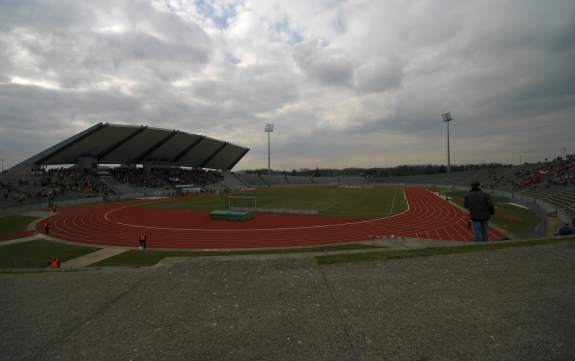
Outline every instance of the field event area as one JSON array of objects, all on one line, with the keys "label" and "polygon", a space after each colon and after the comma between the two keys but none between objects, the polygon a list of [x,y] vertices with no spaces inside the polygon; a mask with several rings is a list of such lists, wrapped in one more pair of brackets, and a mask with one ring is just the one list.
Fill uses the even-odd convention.
[{"label": "field event area", "polygon": [[394,215],[404,212],[407,208],[407,203],[402,188],[393,187],[298,187],[294,188],[271,188],[239,193],[223,194],[216,196],[200,196],[143,205],[140,207],[153,208],[166,208],[188,210],[215,210],[227,208],[231,197],[234,205],[240,207],[254,207],[253,197],[258,208],[274,208],[312,210],[318,210],[321,216],[334,216],[367,219],[380,218]]}]

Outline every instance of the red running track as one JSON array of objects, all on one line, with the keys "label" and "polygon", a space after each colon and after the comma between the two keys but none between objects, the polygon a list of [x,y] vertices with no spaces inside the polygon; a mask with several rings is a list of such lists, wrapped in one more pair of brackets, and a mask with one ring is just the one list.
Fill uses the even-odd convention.
[{"label": "red running track", "polygon": [[[37,230],[42,231],[47,220],[51,222],[51,237],[77,242],[104,245],[137,247],[139,233],[144,230],[148,236],[148,247],[157,248],[225,249],[236,248],[259,248],[316,245],[368,240],[375,237],[395,236],[400,237],[445,240],[474,240],[468,225],[468,215],[463,211],[422,188],[409,187],[404,189],[410,209],[401,214],[381,219],[359,220],[351,218],[335,217],[258,214],[252,221],[236,222],[210,220],[208,212],[150,208],[137,208],[137,206],[151,201],[134,201],[109,204],[102,204],[60,209],[57,215],[38,223]],[[494,229],[489,229],[490,240],[502,240],[506,236]]]}]

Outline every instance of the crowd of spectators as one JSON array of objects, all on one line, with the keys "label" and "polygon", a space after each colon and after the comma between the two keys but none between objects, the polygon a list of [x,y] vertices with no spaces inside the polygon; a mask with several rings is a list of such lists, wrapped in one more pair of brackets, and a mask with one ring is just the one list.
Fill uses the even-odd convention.
[{"label": "crowd of spectators", "polygon": [[119,181],[123,184],[127,184],[138,187],[157,188],[161,188],[167,185],[162,178],[151,172],[143,168],[129,167],[117,167],[109,170],[112,175]]},{"label": "crowd of spectators", "polygon": [[168,168],[157,168],[153,169],[153,173],[167,181],[171,185],[192,185],[198,187],[204,187],[207,185],[215,183],[224,178],[221,173],[214,171],[208,171],[201,169]]},{"label": "crowd of spectators", "polygon": [[8,183],[0,182],[0,200],[4,201],[4,203],[11,201],[15,201],[21,203],[28,199],[41,199],[48,196],[50,193],[39,191],[40,192],[32,191],[28,191],[22,190],[22,187],[28,185],[28,181],[22,180],[18,180],[17,184],[13,185],[14,184]]},{"label": "crowd of spectators", "polygon": [[0,199],[6,203],[14,203],[18,204],[39,202],[46,201],[50,202],[61,196],[78,194],[103,195],[105,196],[112,192],[107,185],[101,182],[87,171],[80,170],[75,168],[58,168],[38,171],[34,174],[24,176],[5,178],[0,184]]},{"label": "crowd of spectators", "polygon": [[45,171],[40,187],[52,189],[56,194],[62,194],[71,192],[86,193],[91,193],[104,194],[112,192],[107,185],[101,182],[87,170],[83,170],[75,168],[58,168]]},{"label": "crowd of spectators", "polygon": [[542,187],[549,188],[553,186],[575,186],[575,154],[569,154],[565,158],[561,157],[556,158],[551,161],[547,161],[539,166],[531,170],[525,169],[515,173],[515,180],[513,181],[515,188],[522,189],[528,188],[532,189],[536,187]]}]

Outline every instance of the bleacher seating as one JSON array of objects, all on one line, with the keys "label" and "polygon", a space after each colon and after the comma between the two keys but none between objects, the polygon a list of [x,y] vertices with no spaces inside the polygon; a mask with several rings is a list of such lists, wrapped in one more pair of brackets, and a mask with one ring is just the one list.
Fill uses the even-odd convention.
[{"label": "bleacher seating", "polygon": [[75,168],[53,168],[55,169],[43,170],[31,174],[9,175],[3,175],[0,181],[0,207],[5,208],[48,202],[55,200],[63,200],[102,196],[109,194],[113,194],[114,190],[104,183],[95,175],[91,172],[82,170]]},{"label": "bleacher seating", "polygon": [[223,175],[223,179],[218,182],[226,188],[230,188],[231,189],[241,187],[245,187],[246,185],[239,180],[234,173],[228,172],[223,172],[222,175]]},{"label": "bleacher seating", "polygon": [[262,179],[258,174],[246,173],[236,173],[237,178],[243,183],[248,186],[262,186],[266,185]]},{"label": "bleacher seating", "polygon": [[338,184],[338,178],[336,177],[313,177],[311,181],[315,184],[329,185],[333,185]]},{"label": "bleacher seating", "polygon": [[266,184],[271,186],[278,185],[284,185],[288,184],[287,180],[285,176],[273,175],[262,175],[261,178],[265,183]]},{"label": "bleacher seating", "polygon": [[521,170],[532,167],[528,166],[502,167],[459,172],[455,172],[435,174],[423,175],[388,177],[373,177],[365,179],[369,183],[422,184],[448,185],[453,186],[469,186],[473,181],[478,181],[486,188],[504,190],[512,190],[515,174],[519,170]]},{"label": "bleacher seating", "polygon": [[304,176],[286,176],[286,181],[287,179],[288,184],[297,185],[313,184],[312,183],[312,181],[310,177]]},{"label": "bleacher seating", "polygon": [[344,185],[354,185],[361,184],[365,183],[365,178],[363,177],[339,177],[339,184]]},{"label": "bleacher seating", "polygon": [[570,213],[572,217],[575,217],[575,186],[563,187],[554,186],[556,187],[537,188],[533,188],[521,193],[531,197],[541,199],[549,203],[553,204],[566,210]]}]

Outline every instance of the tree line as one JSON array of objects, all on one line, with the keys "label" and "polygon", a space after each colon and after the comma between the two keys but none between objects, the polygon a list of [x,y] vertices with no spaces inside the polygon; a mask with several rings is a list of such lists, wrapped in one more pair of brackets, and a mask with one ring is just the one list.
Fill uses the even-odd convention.
[{"label": "tree line", "polygon": [[[281,170],[271,170],[271,175],[277,175],[325,177],[335,177],[339,176],[350,177],[356,176],[367,177],[388,177],[438,174],[447,172],[447,167],[444,165],[434,165],[428,164],[426,165],[403,165],[391,167],[379,167],[365,168],[353,167],[340,169],[330,168],[321,168],[309,169],[311,168],[293,169],[291,171]],[[484,163],[482,164],[474,164],[452,165],[450,171],[457,172],[504,167],[509,167],[512,165],[497,163]],[[248,173],[264,175],[268,174],[268,169],[262,169],[244,170],[243,172]]]}]

